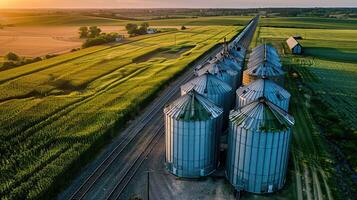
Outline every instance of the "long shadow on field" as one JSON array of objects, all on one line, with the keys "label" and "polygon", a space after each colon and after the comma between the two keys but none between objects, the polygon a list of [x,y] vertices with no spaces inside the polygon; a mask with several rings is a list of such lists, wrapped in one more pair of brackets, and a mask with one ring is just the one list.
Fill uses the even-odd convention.
[{"label": "long shadow on field", "polygon": [[145,62],[153,58],[158,58],[175,59],[179,58],[182,54],[190,50],[195,47],[195,45],[192,45],[188,46],[183,46],[175,49],[169,48],[159,48],[145,54],[139,56],[133,59],[132,61],[137,64],[140,63]]},{"label": "long shadow on field", "polygon": [[304,50],[304,55],[312,56],[323,59],[331,61],[340,61],[353,63],[357,63],[357,53],[351,53],[342,51],[336,48],[318,47],[305,47]]}]

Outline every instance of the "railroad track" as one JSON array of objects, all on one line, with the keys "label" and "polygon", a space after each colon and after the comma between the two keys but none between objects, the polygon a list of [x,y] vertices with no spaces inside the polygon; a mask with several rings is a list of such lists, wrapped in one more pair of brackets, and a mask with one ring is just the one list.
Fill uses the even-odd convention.
[{"label": "railroad track", "polygon": [[[174,87],[166,94],[158,98],[153,104],[149,106],[148,110],[144,114],[140,116],[137,122],[130,126],[121,134],[124,138],[120,138],[121,141],[109,154],[95,169],[85,180],[79,187],[71,196],[70,199],[75,200],[83,199],[97,181],[107,170],[112,163],[120,156],[127,146],[133,142],[140,134],[139,134],[148,124],[153,118],[157,117],[157,114],[162,112],[163,106],[179,91],[179,87],[183,84],[187,82],[192,79],[193,75],[190,70],[183,75],[183,78],[176,82]],[[201,60],[206,60],[210,57],[208,55]]]},{"label": "railroad track", "polygon": [[[130,154],[130,158],[129,162],[124,162],[120,167],[119,178],[113,188],[109,190],[108,195],[104,195],[106,199],[118,199],[138,170],[142,164],[158,142],[160,137],[164,136],[164,127],[162,115],[162,109],[166,103],[173,99],[174,96],[178,94],[180,86],[193,78],[193,74],[191,70],[187,70],[179,79],[174,82],[172,87],[164,91],[164,94],[159,97],[148,107],[144,113],[121,134],[119,139],[120,141],[117,145],[99,165],[94,170],[70,197],[70,199],[75,200],[85,199],[87,195],[102,176],[104,176],[113,163],[123,157],[123,155],[130,145],[134,145],[138,143],[134,152],[135,155]],[[223,47],[219,46],[214,50],[199,61],[193,68],[200,64],[209,60],[212,55],[215,55],[221,51]],[[248,33],[249,37],[242,37],[243,43],[247,43],[246,40],[251,37],[252,33]],[[143,142],[141,136],[147,133]]]},{"label": "railroad track", "polygon": [[151,108],[140,117],[138,121],[135,125],[129,126],[121,135],[125,136],[121,140],[121,141],[114,149],[99,165],[89,176],[84,182],[74,193],[70,198],[74,200],[77,199],[82,199],[88,192],[97,180],[106,172],[108,168],[119,156],[130,143],[134,141],[135,138],[140,135],[140,131],[144,129],[153,118],[157,117],[157,114],[162,112],[162,107],[178,92],[179,86],[188,81],[194,76],[187,76],[183,79],[178,82],[175,87],[172,88],[166,95],[161,97],[151,105]]},{"label": "railroad track", "polygon": [[115,186],[111,193],[109,195],[106,199],[106,200],[119,199],[120,196],[124,190],[136,173],[140,167],[142,163],[146,160],[148,156],[164,134],[164,127],[165,126],[161,125],[158,131],[158,134],[152,137],[149,144],[142,153],[135,161],[130,168],[126,173],[120,180]]}]

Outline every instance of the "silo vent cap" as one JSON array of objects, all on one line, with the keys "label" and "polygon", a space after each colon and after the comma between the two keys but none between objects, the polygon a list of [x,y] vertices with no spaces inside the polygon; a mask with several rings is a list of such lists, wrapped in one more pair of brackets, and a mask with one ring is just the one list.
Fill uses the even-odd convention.
[{"label": "silo vent cap", "polygon": [[258,99],[260,103],[265,103],[266,102],[266,98],[263,96],[264,97],[259,97]]}]

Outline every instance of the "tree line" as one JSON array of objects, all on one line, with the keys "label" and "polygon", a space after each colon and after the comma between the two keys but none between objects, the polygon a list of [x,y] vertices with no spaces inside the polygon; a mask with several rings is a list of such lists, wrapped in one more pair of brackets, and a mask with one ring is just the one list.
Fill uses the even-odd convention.
[{"label": "tree line", "polygon": [[79,37],[82,38],[86,38],[85,42],[83,43],[82,48],[85,48],[93,46],[107,43],[114,42],[118,39],[122,39],[124,37],[123,36],[117,33],[106,33],[102,32],[102,30],[96,26],[91,26],[89,27],[85,26],[84,26],[79,28]]},{"label": "tree line", "polygon": [[4,56],[5,62],[4,61],[1,68],[0,66],[0,71],[6,70],[11,68],[20,66],[37,62],[57,56],[58,55],[53,54],[49,54],[43,57],[38,57],[30,58],[22,57],[13,52],[9,52]]},{"label": "tree line", "polygon": [[149,27],[149,23],[145,22],[144,22],[139,26],[136,24],[131,23],[127,24],[125,28],[126,28],[127,31],[130,36],[143,35],[147,34],[147,31]]}]

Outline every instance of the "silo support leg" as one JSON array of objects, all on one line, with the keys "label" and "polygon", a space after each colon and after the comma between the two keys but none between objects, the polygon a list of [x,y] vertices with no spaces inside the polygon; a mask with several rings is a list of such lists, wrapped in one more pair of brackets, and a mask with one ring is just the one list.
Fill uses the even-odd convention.
[{"label": "silo support leg", "polygon": [[241,193],[240,190],[237,190],[236,193],[236,200],[240,200]]}]

